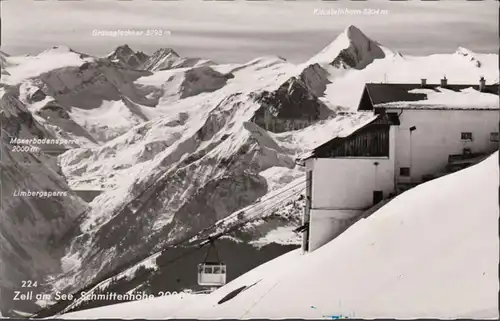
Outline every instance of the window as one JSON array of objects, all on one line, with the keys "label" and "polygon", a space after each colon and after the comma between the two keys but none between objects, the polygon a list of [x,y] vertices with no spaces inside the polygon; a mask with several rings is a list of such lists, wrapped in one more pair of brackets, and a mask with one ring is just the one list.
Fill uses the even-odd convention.
[{"label": "window", "polygon": [[213,269],[213,273],[216,274],[220,274],[221,272],[221,268],[218,266],[214,266]]},{"label": "window", "polygon": [[312,191],[312,177],[313,179],[312,170],[311,172],[310,170],[306,172],[306,195],[308,202],[306,205],[307,206],[310,208],[311,207]]},{"label": "window", "polygon": [[461,135],[461,140],[466,141],[472,141],[472,132],[462,132]]},{"label": "window", "polygon": [[401,167],[400,170],[400,176],[409,177],[410,175],[410,168],[408,167]]},{"label": "window", "polygon": [[492,132],[490,135],[490,141],[493,142],[499,142],[499,133],[497,132]]},{"label": "window", "polygon": [[373,191],[373,205],[375,205],[379,203],[379,202],[383,200],[383,191]]}]

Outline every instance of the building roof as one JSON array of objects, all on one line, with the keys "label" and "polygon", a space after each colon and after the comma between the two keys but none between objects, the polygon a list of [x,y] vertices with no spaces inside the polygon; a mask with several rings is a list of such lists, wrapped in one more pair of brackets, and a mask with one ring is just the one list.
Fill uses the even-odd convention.
[{"label": "building roof", "polygon": [[347,138],[366,128],[368,126],[373,124],[392,125],[399,125],[399,119],[397,115],[379,114],[372,117],[350,129],[342,132],[328,141],[318,146],[312,150],[298,157],[299,161],[304,161],[307,159],[317,157],[323,151],[339,144],[340,144]]},{"label": "building roof", "polygon": [[[399,103],[407,103],[405,104],[400,104],[399,108],[411,108],[416,106],[408,102],[418,102],[425,101],[425,104],[416,104],[421,108],[427,109],[435,105],[440,105],[443,109],[447,107],[446,101],[440,104],[435,104],[428,100],[432,93],[447,93],[454,92],[458,94],[468,90],[472,90],[482,95],[486,94],[490,95],[492,94],[497,96],[495,99],[498,99],[498,89],[498,84],[485,86],[485,91],[479,92],[479,84],[452,84],[448,85],[443,89],[440,84],[428,84],[423,87],[420,83],[412,84],[408,84],[366,83],[363,95],[369,95],[371,106],[359,104],[358,110],[373,110],[373,107],[387,107],[392,106],[386,104]],[[484,108],[476,108],[479,109],[486,109]],[[394,108],[396,105],[392,105]]]}]

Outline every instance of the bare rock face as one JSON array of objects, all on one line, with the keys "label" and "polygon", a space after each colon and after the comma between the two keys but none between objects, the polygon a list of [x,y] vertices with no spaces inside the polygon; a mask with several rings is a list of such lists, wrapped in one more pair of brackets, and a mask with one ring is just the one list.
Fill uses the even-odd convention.
[{"label": "bare rock face", "polygon": [[315,96],[319,97],[323,96],[324,93],[328,84],[331,83],[328,79],[328,72],[324,69],[317,63],[310,65],[301,72],[300,76],[300,80],[304,82],[307,87]]},{"label": "bare rock face", "polygon": [[155,71],[166,70],[171,69],[173,65],[181,59],[179,55],[173,50],[169,48],[162,48],[153,53],[153,55],[146,60],[141,67],[141,69],[151,71]]},{"label": "bare rock face", "polygon": [[45,99],[48,96],[40,89],[38,88],[34,89],[28,93],[27,98],[27,102],[31,104],[34,103],[39,102]]},{"label": "bare rock face", "polygon": [[124,45],[116,48],[111,54],[107,56],[107,59],[114,61],[118,61],[124,65],[128,67],[133,69],[137,69],[145,63],[150,57],[142,52],[134,52],[128,45]]},{"label": "bare rock face", "polygon": [[376,59],[380,59],[385,57],[385,54],[378,44],[365,35],[357,27],[351,26],[345,30],[343,36],[349,45],[345,48],[341,50],[337,57],[332,61],[331,65],[338,68],[345,69],[349,68],[362,69],[372,62]]},{"label": "bare rock face", "polygon": [[366,36],[363,32],[356,27],[351,25],[347,28],[331,43],[326,47],[317,55],[313,57],[310,61],[318,62],[321,64],[328,64],[340,69],[363,69],[376,59],[384,58],[386,54],[380,45]]},{"label": "bare rock face", "polygon": [[253,121],[264,129],[274,132],[281,132],[303,128],[308,126],[314,122],[331,117],[333,113],[308,87],[304,81],[295,77],[293,77],[284,83],[275,92],[268,92],[266,91],[255,97],[256,101],[260,103],[261,107],[255,114]]},{"label": "bare rock face", "polygon": [[218,72],[207,66],[193,68],[187,71],[184,76],[184,79],[181,85],[181,98],[184,98],[196,95],[203,92],[212,92],[221,88],[226,84],[228,79],[232,78],[232,75],[226,75]]},{"label": "bare rock face", "polygon": [[176,100],[194,96],[203,93],[213,92],[224,87],[229,79],[233,78],[233,74],[223,74],[214,70],[208,66],[202,66],[189,69],[185,71],[176,73],[169,78],[166,83],[162,94],[164,98],[169,98],[173,100]]},{"label": "bare rock face", "polygon": [[18,98],[17,99],[18,93],[14,88],[14,90],[4,91],[0,97],[0,120],[2,124],[2,138],[7,142],[14,138],[54,138],[41,124],[36,121],[30,112]]},{"label": "bare rock face", "polygon": [[[12,147],[7,140],[0,140],[0,152],[3,156],[0,165],[0,179],[1,183],[0,204],[0,290],[2,295],[0,299],[0,310],[5,311],[16,309],[23,311],[32,311],[32,301],[14,301],[14,291],[21,290],[22,281],[28,280],[37,281],[40,285],[47,275],[54,273],[60,273],[62,269],[60,260],[64,253],[64,247],[69,244],[67,237],[76,223],[77,217],[82,215],[87,208],[85,202],[71,192],[63,179],[48,162],[45,158],[34,153],[18,152],[13,152]],[[19,120],[19,124],[23,124],[23,120]]]}]

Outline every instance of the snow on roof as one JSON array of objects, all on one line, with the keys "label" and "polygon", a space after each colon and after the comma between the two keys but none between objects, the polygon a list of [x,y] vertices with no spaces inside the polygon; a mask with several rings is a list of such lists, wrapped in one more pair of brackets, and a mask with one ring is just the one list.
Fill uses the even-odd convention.
[{"label": "snow on roof", "polygon": [[353,133],[360,129],[369,124],[375,120],[379,117],[378,115],[374,115],[362,121],[354,127],[345,129],[337,135],[337,137],[344,138],[349,136]]},{"label": "snow on roof", "polygon": [[499,109],[499,96],[491,93],[481,92],[471,87],[469,87],[459,90],[452,90],[440,87],[432,89],[428,89],[422,88],[409,90],[408,94],[425,95],[426,99],[410,101],[399,101],[376,104],[375,107],[394,108],[434,109]]},{"label": "snow on roof", "polygon": [[297,159],[304,160],[313,157],[316,149],[321,146],[329,142],[334,139],[339,138],[344,138],[349,136],[358,130],[376,120],[380,116],[371,114],[363,113],[357,124],[351,127],[344,128],[335,135],[327,140],[327,141],[320,144],[312,150],[300,155]]},{"label": "snow on roof", "polygon": [[[334,318],[341,316],[360,318],[498,318],[498,255],[499,251],[498,228],[498,152],[481,163],[450,175],[428,182],[400,195],[369,217],[358,222],[334,240],[314,252],[302,256],[299,250],[287,253],[254,269],[212,293],[184,303],[174,297],[129,303],[72,313],[63,318],[131,317],[132,305],[137,308],[132,312],[135,317],[205,318]],[[218,303],[224,298],[240,289],[244,289],[225,302]]]}]

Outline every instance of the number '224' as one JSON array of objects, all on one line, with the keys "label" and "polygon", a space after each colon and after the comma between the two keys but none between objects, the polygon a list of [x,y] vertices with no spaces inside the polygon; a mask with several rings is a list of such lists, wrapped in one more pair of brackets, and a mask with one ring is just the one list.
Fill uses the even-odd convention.
[{"label": "number '224'", "polygon": [[34,281],[29,280],[25,281],[21,281],[21,287],[25,288],[36,287],[38,286],[37,281]]}]

